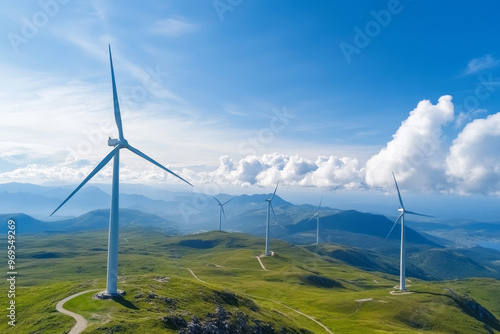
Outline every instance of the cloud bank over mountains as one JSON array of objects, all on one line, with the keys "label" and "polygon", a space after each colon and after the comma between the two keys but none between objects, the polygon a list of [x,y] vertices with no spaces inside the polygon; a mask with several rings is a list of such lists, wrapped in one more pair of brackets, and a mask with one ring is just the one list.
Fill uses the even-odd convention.
[{"label": "cloud bank over mountains", "polygon": [[454,108],[451,95],[441,96],[436,105],[427,100],[422,100],[402,123],[389,142],[363,165],[354,157],[319,156],[314,161],[295,155],[272,154],[250,155],[235,162],[228,156],[221,157],[218,169],[212,172],[193,173],[189,176],[202,182],[230,183],[237,185],[271,187],[278,181],[291,186],[320,187],[328,189],[379,189],[384,190],[393,188],[392,171],[404,188],[422,192],[434,192],[458,194],[482,193],[487,194],[499,194],[500,183],[500,113],[492,115],[484,119],[477,119],[468,124],[449,145],[445,139],[442,130],[455,120]]},{"label": "cloud bank over mountains", "polygon": [[[235,159],[228,156],[222,156],[216,169],[185,167],[172,168],[194,184],[203,184],[232,185],[246,187],[272,187],[278,180],[284,185],[294,187],[318,187],[331,190],[336,189],[352,190],[367,189],[392,190],[393,184],[391,171],[395,173],[402,188],[422,192],[434,192],[460,194],[480,193],[487,194],[499,194],[500,176],[500,112],[483,119],[476,119],[467,124],[455,139],[445,138],[444,129],[456,120],[451,96],[447,95],[439,98],[438,103],[434,104],[427,100],[420,101],[417,106],[401,124],[394,134],[392,139],[365,163],[360,162],[356,157],[327,155],[317,157],[313,159],[300,156],[275,153],[264,153],[260,155],[249,155]],[[0,173],[0,182],[10,182],[14,181],[38,183],[51,182],[64,182],[78,183],[93,169],[96,163],[84,159],[69,161],[56,165],[32,164],[9,171]],[[171,183],[177,181],[155,168],[142,168],[124,163],[120,177],[122,182],[137,183]],[[111,171],[109,165],[98,176],[95,181],[104,182],[110,179]]]}]

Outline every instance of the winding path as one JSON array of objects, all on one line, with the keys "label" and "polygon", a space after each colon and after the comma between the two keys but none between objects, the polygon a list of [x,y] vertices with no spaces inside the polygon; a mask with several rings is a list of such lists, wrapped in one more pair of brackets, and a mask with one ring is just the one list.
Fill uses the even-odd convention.
[{"label": "winding path", "polygon": [[191,269],[187,268],[186,268],[192,275],[195,279],[203,283],[208,284],[208,283],[198,278]]},{"label": "winding path", "polygon": [[268,299],[268,300],[278,304],[291,310],[309,319],[314,322],[320,326],[327,332],[331,334],[335,334],[331,331],[324,325],[318,321],[313,317],[303,313],[286,305],[274,300],[270,299]]},{"label": "winding path", "polygon": [[259,256],[254,257],[257,259],[259,263],[263,270],[268,271],[268,269],[266,269],[261,260],[261,257]]},{"label": "winding path", "polygon": [[94,289],[92,290],[88,290],[81,292],[75,294],[65,298],[57,303],[56,308],[57,311],[64,314],[68,315],[72,317],[76,320],[76,323],[69,333],[70,334],[78,334],[85,330],[87,323],[86,319],[82,316],[76,313],[67,310],[63,308],[63,305],[69,300],[76,297],[89,292],[101,290],[102,289]]}]

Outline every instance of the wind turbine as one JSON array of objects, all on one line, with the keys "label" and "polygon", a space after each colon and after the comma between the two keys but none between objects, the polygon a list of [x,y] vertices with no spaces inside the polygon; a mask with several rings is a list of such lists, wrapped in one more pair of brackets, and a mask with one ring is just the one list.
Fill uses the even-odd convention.
[{"label": "wind turbine", "polygon": [[112,189],[111,204],[109,226],[107,272],[107,282],[106,291],[101,294],[103,298],[117,297],[124,294],[123,291],[118,291],[117,286],[118,260],[119,210],[119,150],[125,148],[185,182],[192,186],[189,182],[130,145],[124,137],[115,80],[110,45],[109,52],[111,72],[113,96],[114,112],[115,119],[119,135],[119,139],[108,139],[108,146],[114,147],[111,151],[67,198],[52,212],[51,216],[56,212],[96,174],[113,158],[113,166]]},{"label": "wind turbine", "polygon": [[211,196],[218,202],[219,208],[220,206],[219,219],[219,231],[221,231],[221,226],[222,216],[223,214],[225,219],[226,218],[225,214],[224,209],[223,207],[232,200],[234,199],[234,197],[222,204],[215,196]]},{"label": "wind turbine", "polygon": [[406,263],[405,254],[405,233],[404,218],[405,214],[407,214],[428,217],[433,217],[431,216],[414,212],[405,209],[394,173],[392,173],[397,191],[400,205],[400,208],[397,210],[401,213],[395,222],[388,234],[386,238],[390,235],[398,222],[401,221],[401,235],[400,258],[400,289],[401,291],[405,290],[405,267]]},{"label": "wind turbine", "polygon": [[264,199],[267,203],[267,211],[266,230],[266,240],[265,251],[265,255],[268,256],[271,254],[269,250],[269,239],[270,219],[270,210],[272,210],[274,216],[276,221],[277,221],[272,204],[272,200],[274,199],[279,183],[279,181],[278,181],[274,192],[271,198],[269,199]]},{"label": "wind turbine", "polygon": [[316,244],[319,244],[319,219],[320,221],[319,211],[321,206],[323,195],[320,200],[320,202],[316,213],[307,221],[306,220],[306,224],[312,219],[316,217],[317,218],[316,239]]}]

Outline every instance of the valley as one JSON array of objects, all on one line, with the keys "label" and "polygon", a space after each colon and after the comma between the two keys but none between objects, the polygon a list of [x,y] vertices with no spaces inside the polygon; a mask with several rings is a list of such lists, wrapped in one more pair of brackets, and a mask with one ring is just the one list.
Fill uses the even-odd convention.
[{"label": "valley", "polygon": [[[399,277],[399,225],[387,236],[394,222],[383,215],[324,207],[320,211],[320,243],[315,245],[316,221],[310,219],[317,208],[310,205],[295,205],[277,196],[273,203],[276,218],[270,226],[272,256],[264,256],[265,202],[269,194],[236,196],[226,207],[227,216],[222,221],[222,231],[213,231],[218,225],[218,211],[190,205],[198,194],[164,192],[156,198],[130,194],[123,196],[124,208],[120,209],[120,234],[118,287],[126,291],[125,297],[114,300],[96,300],[91,297],[97,291],[105,289],[109,209],[86,209],[108,205],[109,196],[97,187],[83,188],[81,196],[68,210],[84,214],[49,219],[40,214],[12,213],[0,214],[0,222],[15,219],[18,235],[16,241],[17,297],[18,313],[16,329],[20,333],[67,333],[75,323],[74,319],[56,311],[56,304],[71,295],[90,290],[67,301],[63,308],[84,317],[88,324],[84,333],[135,333],[140,329],[153,333],[202,333],[210,328],[220,328],[219,333],[245,333],[255,331],[265,333],[419,333],[499,333],[500,306],[497,292],[500,285],[500,251],[471,244],[467,248],[457,239],[446,237],[468,230],[471,235],[490,234],[492,241],[497,232],[497,224],[462,222],[458,225],[422,220],[411,222],[406,229],[407,279],[408,293],[396,290]],[[23,187],[45,203],[57,202],[67,193],[61,189],[27,185]],[[37,212],[38,208],[26,203],[26,212]],[[9,189],[16,199],[28,195]],[[223,203],[232,198],[227,195],[218,195]],[[6,296],[0,295],[0,303],[8,303]],[[7,289],[7,281],[0,284]]]},{"label": "valley", "polygon": [[[124,228],[121,233],[119,273],[119,288],[128,292],[122,299],[105,301],[92,299],[92,292],[76,297],[65,304],[65,308],[86,318],[88,322],[86,333],[136,333],[139,327],[149,333],[182,333],[190,328],[225,324],[242,331],[259,327],[265,333],[353,333],[366,332],[389,333],[416,333],[424,331],[435,333],[488,333],[500,331],[499,323],[469,311],[462,302],[462,298],[470,298],[487,309],[497,318],[500,314],[500,303],[492,295],[500,286],[500,281],[487,278],[429,282],[410,277],[408,283],[411,295],[391,295],[399,277],[377,271],[366,271],[353,267],[338,259],[311,251],[316,246],[296,246],[273,238],[271,246],[275,256],[261,258],[265,271],[254,257],[262,253],[263,239],[246,234],[222,232],[213,232],[182,236],[170,236],[157,232],[148,232],[135,228]],[[74,323],[74,319],[55,311],[55,304],[65,297],[81,291],[105,287],[107,231],[26,235],[19,239],[19,288],[18,292],[19,320],[16,326],[20,333],[42,332],[47,333],[59,333],[70,330]],[[1,295],[0,303],[5,303],[5,296]]]}]

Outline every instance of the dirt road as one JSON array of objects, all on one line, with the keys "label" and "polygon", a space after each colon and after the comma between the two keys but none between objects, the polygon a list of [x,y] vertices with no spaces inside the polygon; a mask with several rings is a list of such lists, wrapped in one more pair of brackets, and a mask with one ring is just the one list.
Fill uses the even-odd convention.
[{"label": "dirt road", "polygon": [[70,334],[78,334],[85,330],[87,323],[86,319],[82,316],[73,312],[67,310],[63,308],[63,305],[69,300],[76,297],[89,292],[101,290],[99,289],[95,289],[93,290],[88,290],[81,292],[78,293],[65,298],[59,302],[58,302],[56,306],[56,310],[61,313],[68,315],[72,317],[76,320],[76,323],[69,333]]}]

